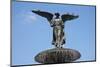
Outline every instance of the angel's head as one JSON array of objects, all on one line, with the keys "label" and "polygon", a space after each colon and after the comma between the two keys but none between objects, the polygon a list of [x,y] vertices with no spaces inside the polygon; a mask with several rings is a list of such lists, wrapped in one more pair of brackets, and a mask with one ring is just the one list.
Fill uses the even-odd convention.
[{"label": "angel's head", "polygon": [[59,13],[55,13],[55,14],[56,17],[54,18],[58,19],[60,15]]}]

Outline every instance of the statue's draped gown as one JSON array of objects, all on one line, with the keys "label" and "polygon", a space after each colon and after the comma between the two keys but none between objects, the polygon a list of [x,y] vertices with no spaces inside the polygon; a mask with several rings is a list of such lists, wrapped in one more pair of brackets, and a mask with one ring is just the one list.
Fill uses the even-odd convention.
[{"label": "statue's draped gown", "polygon": [[64,24],[62,20],[60,19],[54,19],[52,20],[53,32],[53,40],[52,44],[58,47],[61,47],[65,42],[64,34],[64,30],[63,27],[64,29]]}]

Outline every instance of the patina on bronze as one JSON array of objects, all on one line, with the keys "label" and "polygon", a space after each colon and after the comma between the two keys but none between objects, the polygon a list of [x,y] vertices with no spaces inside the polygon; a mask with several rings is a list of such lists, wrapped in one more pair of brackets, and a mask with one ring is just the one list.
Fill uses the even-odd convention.
[{"label": "patina on bronze", "polygon": [[66,43],[65,32],[64,33],[65,22],[71,20],[75,19],[79,17],[78,15],[75,16],[67,13],[65,14],[60,15],[59,13],[55,13],[53,14],[48,12],[37,10],[32,10],[32,12],[40,16],[47,18],[48,21],[50,25],[53,29],[53,36],[52,45],[56,46],[55,47],[55,48],[43,51],[44,52],[41,52],[35,56],[35,60],[40,63],[46,63],[44,64],[51,63],[65,63],[72,62],[78,59],[78,57],[79,59],[81,55],[80,54],[78,51],[71,49],[65,48],[62,46]]}]

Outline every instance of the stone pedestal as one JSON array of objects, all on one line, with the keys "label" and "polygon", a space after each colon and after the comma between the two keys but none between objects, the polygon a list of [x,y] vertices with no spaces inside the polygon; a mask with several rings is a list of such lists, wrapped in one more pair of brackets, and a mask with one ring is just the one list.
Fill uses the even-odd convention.
[{"label": "stone pedestal", "polygon": [[54,49],[49,49],[41,52],[35,56],[35,61],[40,62],[38,63],[48,64],[61,63],[69,63],[74,61],[80,58],[81,56],[81,54],[77,51],[72,49],[66,48],[52,48]]}]

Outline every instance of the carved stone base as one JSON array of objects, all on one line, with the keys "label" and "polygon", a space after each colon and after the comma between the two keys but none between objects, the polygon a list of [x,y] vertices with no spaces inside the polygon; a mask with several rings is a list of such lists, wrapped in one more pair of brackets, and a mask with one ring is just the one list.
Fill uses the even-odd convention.
[{"label": "carved stone base", "polygon": [[35,56],[35,61],[39,62],[40,63],[48,64],[57,63],[67,63],[72,62],[80,58],[81,56],[81,54],[77,51],[72,49],[64,48],[55,48],[47,50],[46,50],[42,52],[41,52]]}]

